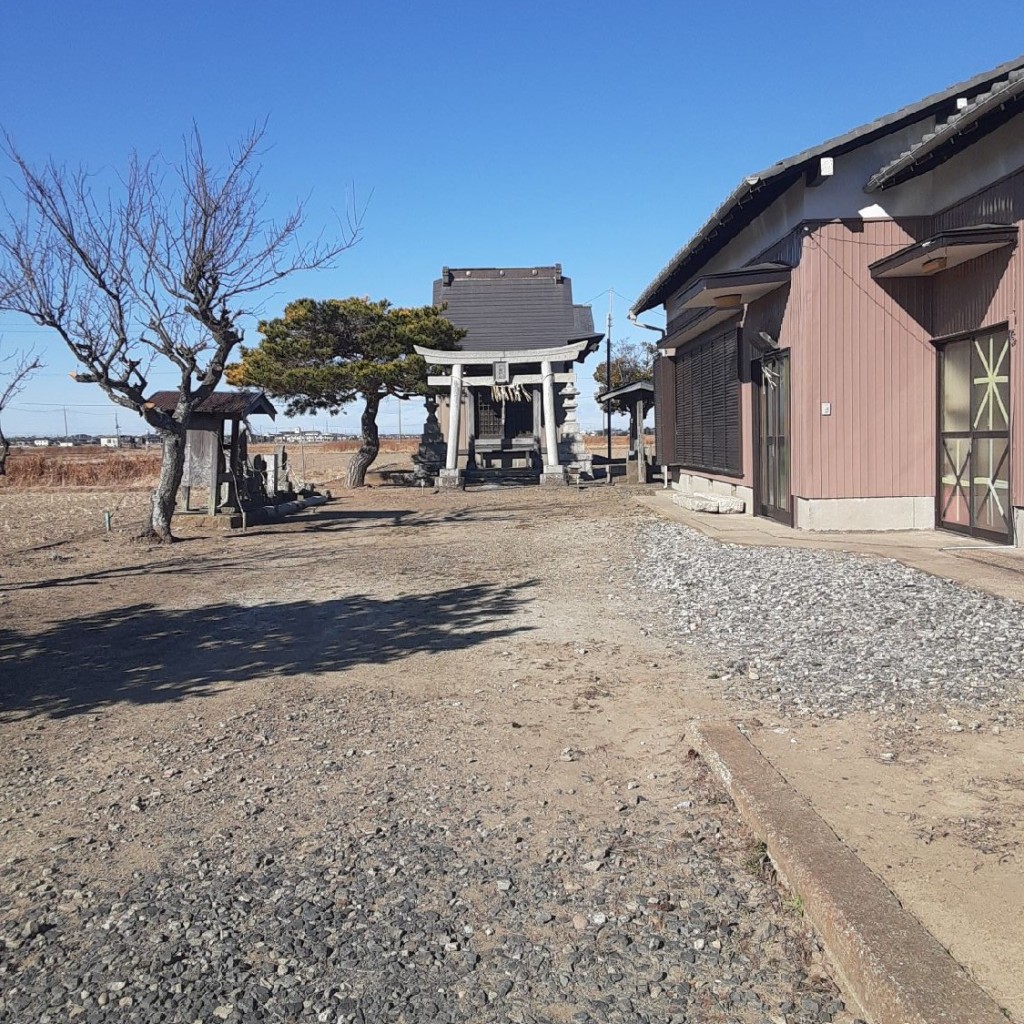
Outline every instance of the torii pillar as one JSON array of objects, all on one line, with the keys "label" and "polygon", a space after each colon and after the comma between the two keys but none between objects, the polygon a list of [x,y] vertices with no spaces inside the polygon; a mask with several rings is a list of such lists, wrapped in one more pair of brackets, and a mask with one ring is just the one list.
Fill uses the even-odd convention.
[{"label": "torii pillar", "polygon": [[449,401],[449,421],[445,467],[439,471],[438,485],[443,488],[458,488],[462,486],[462,473],[458,466],[459,435],[462,398],[462,385],[463,365],[456,362],[452,367]]},{"label": "torii pillar", "polygon": [[558,484],[565,485],[566,481],[565,467],[560,465],[557,442],[556,427],[553,366],[551,360],[542,360],[541,365],[542,374],[543,422],[545,441],[545,458],[540,483],[544,485]]}]

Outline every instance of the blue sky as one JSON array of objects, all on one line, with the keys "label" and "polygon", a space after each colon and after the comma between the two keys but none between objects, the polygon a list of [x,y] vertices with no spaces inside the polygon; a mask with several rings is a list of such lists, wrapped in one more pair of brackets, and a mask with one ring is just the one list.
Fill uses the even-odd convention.
[{"label": "blue sky", "polygon": [[[991,0],[981,9],[952,2],[827,4],[724,2],[574,3],[292,2],[205,0],[76,3],[36,0],[6,5],[0,77],[0,122],[30,159],[120,169],[131,150],[177,158],[183,134],[195,120],[210,152],[222,152],[252,123],[269,119],[262,178],[273,211],[306,200],[310,233],[332,224],[354,195],[368,204],[361,241],[330,270],[291,279],[264,299],[264,315],[275,316],[292,298],[368,295],[403,305],[426,304],[441,266],[562,264],[579,302],[591,301],[602,328],[614,288],[614,340],[640,336],[624,320],[629,303],[746,174],[1024,52],[1024,26],[1019,1]],[[34,344],[48,365],[4,416],[8,434],[62,432],[66,407],[70,432],[111,432],[115,410],[95,387],[71,383],[72,359],[44,331],[6,317],[0,320],[2,351]],[[582,422],[597,428],[590,359],[583,372]],[[332,429],[355,430],[359,411],[353,408],[332,421]],[[391,402],[381,415],[382,430],[395,430],[397,409]],[[120,429],[129,433],[139,421],[122,409]],[[421,418],[409,404],[402,412],[406,429]]]}]

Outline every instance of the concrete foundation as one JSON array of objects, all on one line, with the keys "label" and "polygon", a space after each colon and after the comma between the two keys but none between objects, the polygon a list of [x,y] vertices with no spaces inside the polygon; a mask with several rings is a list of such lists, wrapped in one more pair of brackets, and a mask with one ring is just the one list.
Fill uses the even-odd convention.
[{"label": "concrete foundation", "polygon": [[717,497],[736,499],[743,503],[743,513],[752,515],[753,503],[753,487],[675,469],[673,473],[672,489],[684,495],[698,496],[702,498]]},{"label": "concrete foundation", "polygon": [[915,497],[887,497],[826,499],[794,498],[796,525],[802,529],[821,531],[875,531],[923,529],[935,529],[935,500],[933,496]]},{"label": "concrete foundation", "polygon": [[717,514],[743,514],[746,510],[746,502],[736,497],[703,493],[692,494],[679,493],[673,495],[673,503],[683,508],[693,511]]},{"label": "concrete foundation", "polygon": [[840,839],[817,813],[756,750],[731,722],[694,722],[687,734],[730,795],[753,832],[764,842],[777,872],[802,903],[803,910],[822,938],[846,992],[859,1005],[864,1017],[878,1024],[993,1024],[1005,1019],[998,1006]]},{"label": "concrete foundation", "polygon": [[439,472],[437,480],[437,484],[440,488],[453,489],[463,488],[464,483],[463,472],[459,469],[450,469],[442,468]]},{"label": "concrete foundation", "polygon": [[566,471],[564,466],[552,467],[545,466],[540,477],[540,483],[543,487],[552,485],[565,486],[567,482]]}]

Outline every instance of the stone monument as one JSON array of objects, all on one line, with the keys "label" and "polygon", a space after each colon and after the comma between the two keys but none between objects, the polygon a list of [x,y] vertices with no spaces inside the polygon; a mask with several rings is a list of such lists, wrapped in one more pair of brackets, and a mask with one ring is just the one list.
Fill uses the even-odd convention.
[{"label": "stone monument", "polygon": [[437,397],[429,392],[425,397],[425,405],[427,413],[418,450],[412,457],[415,466],[413,474],[414,482],[422,484],[433,484],[445,463],[446,446],[437,417]]},{"label": "stone monument", "polygon": [[592,478],[592,456],[587,450],[585,442],[580,432],[577,413],[579,391],[571,381],[564,386],[561,393],[565,415],[558,444],[559,462],[583,478]]}]

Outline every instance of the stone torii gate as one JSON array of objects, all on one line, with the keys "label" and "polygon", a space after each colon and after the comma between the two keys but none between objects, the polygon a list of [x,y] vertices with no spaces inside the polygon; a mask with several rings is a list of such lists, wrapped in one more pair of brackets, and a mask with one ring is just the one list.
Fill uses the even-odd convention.
[{"label": "stone torii gate", "polygon": [[[541,385],[542,401],[543,464],[540,480],[541,485],[566,484],[566,467],[560,463],[557,427],[555,385],[574,385],[575,372],[556,370],[556,366],[570,364],[593,350],[603,335],[595,334],[572,340],[563,345],[532,349],[467,351],[442,351],[415,345],[415,351],[426,360],[428,366],[448,368],[448,373],[428,375],[428,385],[448,389],[448,426],[445,467],[440,471],[438,482],[441,487],[460,487],[464,476],[458,464],[459,442],[463,396],[476,388],[506,387],[512,389]],[[527,368],[532,364],[541,368],[539,373]],[[516,365],[523,368],[516,373]]]}]

